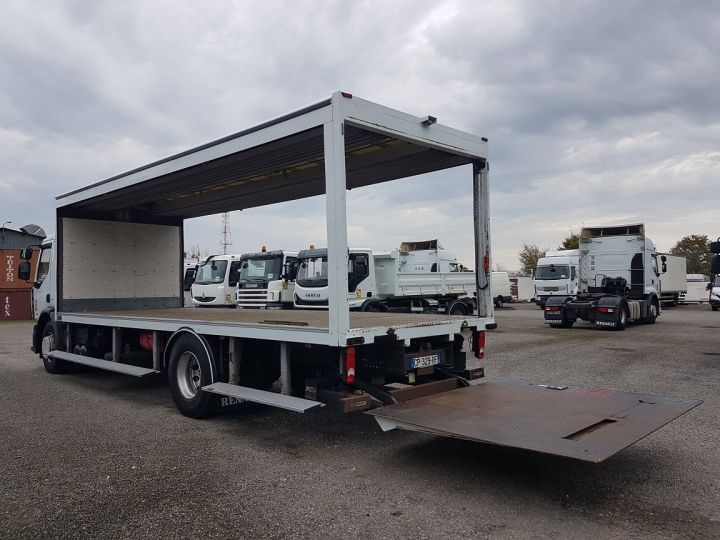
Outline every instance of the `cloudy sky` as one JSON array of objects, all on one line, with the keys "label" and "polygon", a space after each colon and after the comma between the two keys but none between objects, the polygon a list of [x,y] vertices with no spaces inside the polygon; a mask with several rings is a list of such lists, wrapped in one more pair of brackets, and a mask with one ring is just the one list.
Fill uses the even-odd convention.
[{"label": "cloudy sky", "polygon": [[[642,221],[660,249],[668,249],[685,234],[720,235],[720,7],[717,2],[671,0],[607,2],[420,1],[212,1],[47,1],[3,0],[0,15],[0,219],[18,226],[33,222],[53,231],[54,196],[239,130],[327,96],[340,89],[419,116],[433,114],[442,123],[490,138],[491,210],[494,261],[506,269],[518,268],[517,253],[523,242],[553,248],[581,225]],[[467,261],[472,257],[470,171],[462,168],[349,192],[349,243],[386,250],[405,240],[437,238]],[[230,214],[234,252],[254,251],[262,244],[287,249],[325,242],[323,197]],[[186,243],[218,252],[221,226],[220,215],[186,222]]]}]

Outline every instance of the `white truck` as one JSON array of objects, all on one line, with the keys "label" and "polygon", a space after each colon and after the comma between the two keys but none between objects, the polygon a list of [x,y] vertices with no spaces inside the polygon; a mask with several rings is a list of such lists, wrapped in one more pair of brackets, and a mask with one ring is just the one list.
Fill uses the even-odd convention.
[{"label": "white truck", "polygon": [[[374,253],[369,249],[353,249],[349,250],[347,299],[350,310],[415,313],[445,313],[453,315],[471,315],[474,310],[475,272],[466,272],[453,253],[442,248],[437,240],[420,242],[403,242],[398,250]],[[298,255],[299,266],[295,287],[295,307],[301,309],[328,309],[328,257],[327,248],[301,250]]]},{"label": "white truck", "polygon": [[666,271],[660,275],[660,301],[663,306],[678,306],[681,295],[687,293],[687,262],[685,257],[676,256],[668,254],[661,254],[665,263]]},{"label": "white truck", "polygon": [[555,251],[547,251],[544,256],[539,259],[533,274],[533,282],[535,289],[535,303],[542,309],[550,296],[559,296],[564,297],[578,294],[578,278],[579,250],[557,250]]},{"label": "white truck", "polygon": [[709,276],[702,274],[687,274],[686,292],[680,294],[680,302],[685,304],[707,302],[709,298],[708,291],[708,286],[710,282]]},{"label": "white truck", "polygon": [[660,264],[652,241],[645,236],[644,224],[630,224],[583,228],[580,235],[579,290],[576,296],[552,296],[547,298],[544,309],[545,322],[553,327],[571,328],[578,318],[602,328],[624,330],[629,321],[653,324],[660,313],[660,276],[666,269],[665,256],[661,256]]},{"label": "white truck", "polygon": [[[180,412],[192,418],[207,417],[227,404],[250,401],[303,413],[326,404],[345,412],[369,411],[383,430],[405,429],[519,448],[599,463],[697,405],[699,401],[505,381],[479,384],[485,353],[485,325],[491,315],[487,139],[438,124],[434,116],[419,117],[379,105],[339,91],[329,98],[238,133],[57,197],[56,238],[41,245],[47,276],[36,275],[35,301],[45,301],[32,334],[32,346],[49,373],[59,374],[71,363],[140,377],[163,373],[167,376],[173,400]],[[349,311],[346,190],[468,164],[467,187],[473,201],[476,313],[463,315]],[[326,206],[328,310],[235,310],[183,308],[183,224],[185,219],[288,201],[324,193]],[[21,251],[20,279],[30,279],[29,249]],[[93,385],[92,379],[73,380],[73,386]],[[69,392],[60,400],[73,400]]]},{"label": "white truck", "polygon": [[236,294],[236,305],[241,308],[262,309],[281,309],[292,308],[296,275],[298,267],[297,252],[281,250],[269,251],[263,246],[260,252],[243,254]]},{"label": "white truck", "polygon": [[493,301],[495,308],[502,308],[505,303],[512,301],[511,284],[508,272],[502,271],[493,271],[491,285]]},{"label": "white truck", "polygon": [[235,297],[240,273],[241,255],[237,254],[229,255],[216,255],[208,257],[205,261],[199,264],[196,273],[191,289],[192,300],[195,307],[223,307],[232,308],[236,307]]}]

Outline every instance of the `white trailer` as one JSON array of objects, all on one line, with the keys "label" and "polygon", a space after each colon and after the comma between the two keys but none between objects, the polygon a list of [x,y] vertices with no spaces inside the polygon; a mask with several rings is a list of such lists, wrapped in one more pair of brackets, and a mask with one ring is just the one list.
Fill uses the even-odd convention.
[{"label": "white trailer", "polygon": [[660,288],[660,300],[663,306],[677,306],[681,296],[687,292],[687,263],[685,257],[676,256],[668,254],[662,254],[666,267],[666,271],[659,276]]},{"label": "white trailer", "polygon": [[294,290],[298,264],[296,251],[276,250],[268,252],[264,245],[260,252],[243,254],[236,295],[236,303],[239,308],[262,309],[283,309],[292,308],[293,304]]},{"label": "white trailer", "polygon": [[[502,382],[470,384],[483,375],[486,324],[491,314],[487,139],[439,125],[433,116],[417,117],[338,92],[330,98],[230,136],[57,197],[57,239],[43,244],[41,260],[50,260],[51,305],[40,313],[31,344],[50,373],[61,373],[69,362],[137,376],[166,372],[176,408],[189,417],[205,417],[231,401],[251,401],[302,412],[330,402],[345,411],[371,409],[381,428],[415,430],[515,447],[595,462],[601,461],[696,406],[698,402],[598,390]],[[476,313],[458,316],[349,311],[346,189],[467,165],[474,210]],[[272,204],[325,193],[328,279],[328,311],[219,310],[183,308],[183,221],[187,218]],[[29,279],[29,262],[23,262],[18,275]],[[279,379],[280,393],[267,390]]]},{"label": "white trailer", "polygon": [[[374,253],[369,249],[354,248],[350,250],[349,255],[347,299],[351,310],[366,311],[388,311],[412,313],[446,313],[456,315],[468,315],[474,311],[474,298],[476,283],[474,272],[465,271],[453,253],[443,249],[436,240],[422,242],[403,242],[398,250]],[[302,309],[327,309],[328,297],[327,263],[328,257],[327,248],[302,250],[298,255],[299,267],[295,288],[295,307]]]},{"label": "white trailer", "polygon": [[492,279],[491,284],[493,301],[496,308],[502,308],[505,303],[512,301],[511,286],[510,280],[508,272],[500,271],[494,271],[492,274]]},{"label": "white trailer", "polygon": [[709,276],[702,274],[687,274],[686,292],[680,294],[680,299],[681,303],[700,303],[709,301],[709,297],[708,286],[710,282]]}]

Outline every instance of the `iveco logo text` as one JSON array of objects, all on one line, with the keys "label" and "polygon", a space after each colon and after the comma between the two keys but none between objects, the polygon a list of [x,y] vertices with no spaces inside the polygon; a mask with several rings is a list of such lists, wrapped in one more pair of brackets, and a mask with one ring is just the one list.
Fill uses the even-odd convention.
[{"label": "iveco logo text", "polygon": [[306,293],[305,296],[309,298],[320,298],[320,293]]}]

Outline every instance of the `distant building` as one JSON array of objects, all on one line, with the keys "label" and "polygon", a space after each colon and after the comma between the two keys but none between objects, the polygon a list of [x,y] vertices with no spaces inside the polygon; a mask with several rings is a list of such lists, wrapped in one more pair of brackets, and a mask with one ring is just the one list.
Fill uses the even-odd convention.
[{"label": "distant building", "polygon": [[[27,226],[17,230],[6,227],[0,227],[0,250],[11,249],[21,249],[33,245],[37,245],[44,239],[46,235],[42,228],[35,226]],[[32,231],[32,234],[27,231]]]}]

